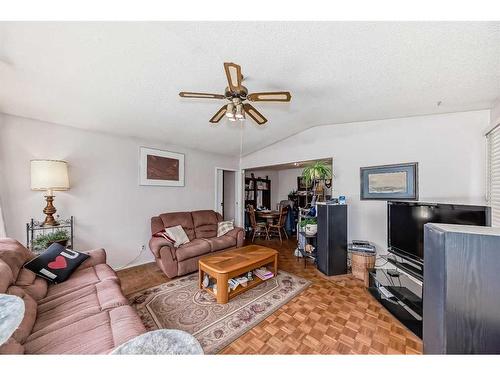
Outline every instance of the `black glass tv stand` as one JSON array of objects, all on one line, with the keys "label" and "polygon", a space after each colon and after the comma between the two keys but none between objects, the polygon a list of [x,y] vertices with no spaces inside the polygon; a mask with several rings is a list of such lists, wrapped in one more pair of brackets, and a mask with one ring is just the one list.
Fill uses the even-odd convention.
[{"label": "black glass tv stand", "polygon": [[392,314],[404,325],[419,337],[422,338],[422,318],[423,314],[422,291],[422,286],[407,275],[394,269],[383,269],[382,268],[372,270],[369,275],[369,292]]}]

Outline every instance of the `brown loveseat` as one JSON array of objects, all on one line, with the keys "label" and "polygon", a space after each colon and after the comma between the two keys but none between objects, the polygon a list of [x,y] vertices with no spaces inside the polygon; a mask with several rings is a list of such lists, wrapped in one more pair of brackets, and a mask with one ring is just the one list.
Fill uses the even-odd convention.
[{"label": "brown loveseat", "polygon": [[199,210],[201,211],[165,213],[151,218],[151,228],[152,234],[157,233],[165,228],[181,225],[189,238],[190,242],[175,248],[170,242],[163,238],[159,237],[152,237],[149,243],[150,248],[155,257],[156,262],[166,275],[171,278],[193,272],[198,269],[198,261],[200,257],[214,252],[243,246],[244,236],[243,228],[236,227],[225,235],[217,238],[217,232],[218,222],[222,221],[221,215],[213,210]]},{"label": "brown loveseat", "polygon": [[122,294],[118,277],[106,263],[106,255],[103,249],[88,251],[90,257],[64,282],[57,284],[51,284],[22,267],[24,263],[33,258],[33,254],[17,241],[6,238],[0,238],[0,292],[18,296],[25,301],[25,314],[20,326],[6,343],[0,346],[0,354],[103,354],[108,353],[121,344],[145,332],[145,328],[137,314]]}]

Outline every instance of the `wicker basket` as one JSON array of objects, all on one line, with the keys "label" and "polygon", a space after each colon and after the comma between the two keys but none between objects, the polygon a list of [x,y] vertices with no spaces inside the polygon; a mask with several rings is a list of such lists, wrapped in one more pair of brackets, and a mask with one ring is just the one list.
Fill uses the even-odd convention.
[{"label": "wicker basket", "polygon": [[361,252],[356,252],[352,251],[352,272],[353,276],[363,281],[366,287],[370,286],[369,285],[369,271],[375,267],[375,254],[369,254]]}]

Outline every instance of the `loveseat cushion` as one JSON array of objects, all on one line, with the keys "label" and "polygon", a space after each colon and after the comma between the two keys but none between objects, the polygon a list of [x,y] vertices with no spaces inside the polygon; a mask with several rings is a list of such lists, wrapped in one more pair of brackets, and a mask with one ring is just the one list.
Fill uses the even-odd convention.
[{"label": "loveseat cushion", "polygon": [[109,310],[107,310],[80,320],[76,320],[72,323],[51,331],[41,336],[35,337],[30,336],[24,346],[26,354],[105,354],[110,352],[116,347],[146,331],[139,317],[133,308],[129,306],[122,306]]},{"label": "loveseat cushion", "polygon": [[206,239],[206,241],[210,244],[211,250],[212,252],[217,251],[236,246],[236,238],[226,235],[222,235],[224,236]]},{"label": "loveseat cushion", "polygon": [[163,223],[164,228],[176,226],[181,225],[186,233],[190,241],[196,238],[195,235],[194,226],[192,216],[190,212],[176,212],[172,213],[166,213],[159,215]]},{"label": "loveseat cushion", "polygon": [[217,229],[218,219],[215,211],[211,210],[201,210],[197,211],[193,211],[192,214],[196,238],[211,238],[217,236]]},{"label": "loveseat cushion", "polygon": [[176,249],[176,257],[178,261],[182,261],[191,258],[205,254],[210,253],[211,249],[210,244],[206,240],[200,239],[196,239],[186,244],[182,245]]},{"label": "loveseat cushion", "polygon": [[121,306],[128,305],[127,299],[123,296],[119,284],[113,280],[104,280],[104,281],[81,288],[70,293],[61,295],[58,297],[39,301],[38,310],[38,317],[34,326],[31,338],[38,337],[51,331],[70,324],[74,322],[113,308]]}]

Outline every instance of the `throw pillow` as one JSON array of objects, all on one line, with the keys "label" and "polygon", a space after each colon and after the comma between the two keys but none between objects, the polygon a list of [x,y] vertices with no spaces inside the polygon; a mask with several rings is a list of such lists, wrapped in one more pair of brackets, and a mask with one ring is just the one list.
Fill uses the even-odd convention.
[{"label": "throw pillow", "polygon": [[66,248],[58,243],[54,243],[47,248],[43,253],[25,264],[23,267],[46,279],[55,284],[62,282],[68,279],[78,266],[87,259],[89,255]]},{"label": "throw pillow", "polygon": [[165,230],[166,229],[162,229],[162,230],[157,232],[152,235],[154,237],[163,238],[170,242],[170,243],[174,244],[176,242],[173,239],[168,236]]},{"label": "throw pillow", "polygon": [[234,229],[234,225],[233,221],[223,221],[218,223],[217,237],[220,237],[224,235],[228,232]]},{"label": "throw pillow", "polygon": [[183,244],[190,242],[188,237],[181,225],[178,225],[173,227],[165,228],[165,232],[168,237],[174,241],[174,247],[178,247]]}]

